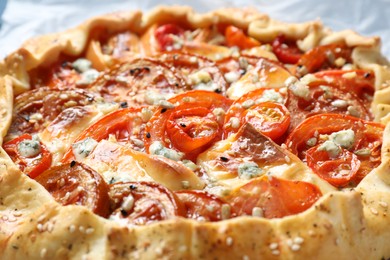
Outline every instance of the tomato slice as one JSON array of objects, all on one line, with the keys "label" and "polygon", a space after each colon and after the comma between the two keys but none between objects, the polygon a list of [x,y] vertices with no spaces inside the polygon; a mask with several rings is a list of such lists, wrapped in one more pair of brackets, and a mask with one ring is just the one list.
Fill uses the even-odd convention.
[{"label": "tomato slice", "polygon": [[259,46],[261,45],[261,43],[255,39],[246,35],[243,30],[236,27],[232,25],[226,27],[225,32],[226,44],[229,48],[235,46],[241,49],[246,49]]},{"label": "tomato slice", "polygon": [[323,150],[319,150],[319,145],[311,148],[306,152],[306,160],[308,165],[313,171],[315,173],[328,182],[333,185],[340,188],[346,186],[354,179],[357,174],[361,164],[357,156],[351,152],[343,148],[339,147],[341,151],[338,155],[334,157],[330,156],[328,152]]},{"label": "tomato slice", "polygon": [[316,77],[324,80],[328,83],[325,85],[331,85],[336,86],[341,89],[347,92],[351,92],[355,94],[363,103],[367,110],[370,110],[373,96],[375,91],[375,75],[373,71],[362,70],[358,70],[330,70],[318,72],[313,75]]},{"label": "tomato slice", "polygon": [[71,162],[73,163],[54,166],[40,175],[35,180],[38,182],[52,195],[55,200],[63,205],[81,205],[87,207],[96,214],[106,218],[109,214],[109,206],[108,186],[100,175],[92,169],[83,164],[76,162]]},{"label": "tomato slice", "polygon": [[[99,142],[100,140],[107,139],[110,135],[115,136],[116,140],[121,143],[125,143],[135,150],[143,150],[142,137],[143,139],[143,132],[146,122],[142,118],[142,107],[131,107],[127,108],[121,109],[108,114],[84,130],[74,141],[74,143],[84,140],[89,137]],[[72,149],[70,147],[63,157],[62,162],[69,162],[75,158]]]},{"label": "tomato slice", "polygon": [[155,29],[154,35],[160,47],[161,51],[173,50],[172,49],[172,48],[177,49],[175,45],[176,39],[178,38],[182,40],[183,40],[184,33],[184,29],[179,26],[175,24],[167,24],[159,26],[156,30]]},{"label": "tomato slice", "polygon": [[354,94],[353,90],[348,90],[333,83],[329,83],[322,79],[317,80],[308,84],[309,89],[309,93],[306,98],[295,95],[289,88],[287,94],[286,106],[289,111],[295,111],[291,115],[291,122],[289,132],[290,132],[304,120],[311,116],[324,113],[334,113],[354,116],[366,120],[373,120],[373,117],[363,102],[358,96]]},{"label": "tomato slice", "polygon": [[312,73],[317,71],[337,67],[335,61],[339,58],[343,58],[347,63],[351,62],[352,48],[348,47],[343,44],[331,44],[327,45],[318,46],[310,50],[303,55],[297,63],[297,73],[299,77],[308,73]]},{"label": "tomato slice", "polygon": [[180,72],[164,64],[159,60],[151,58],[138,58],[133,60],[124,62],[113,67],[107,72],[99,76],[95,82],[90,86],[90,90],[100,94],[106,101],[123,102],[127,102],[128,106],[133,106],[152,105],[149,97],[153,95],[170,97],[187,89],[186,86],[186,82],[184,81]]},{"label": "tomato slice", "polygon": [[175,218],[177,216],[185,216],[185,209],[180,201],[175,194],[160,184],[148,182],[125,182],[123,183],[117,183],[110,185],[110,192],[109,192],[112,204],[112,213],[109,219],[124,219],[129,223],[135,225],[143,225],[158,221]]},{"label": "tomato slice", "polygon": [[303,53],[298,47],[295,41],[287,40],[285,36],[286,35],[281,34],[277,37],[276,37],[272,43],[273,52],[282,63],[293,64],[297,63],[300,59],[303,54]]},{"label": "tomato slice", "polygon": [[[225,136],[227,136],[238,131],[239,127],[246,123],[250,123],[253,127],[264,135],[270,138],[275,141],[285,133],[289,126],[290,122],[290,113],[284,105],[278,103],[270,102],[262,102],[258,104],[254,104],[246,109],[237,117],[230,116],[237,113],[233,112],[229,113],[228,110],[228,115],[225,119],[224,130]],[[243,109],[241,103],[241,108],[236,108],[235,104],[240,104],[235,102],[232,106],[232,110],[238,110]],[[233,118],[240,122],[239,126],[234,125]]]},{"label": "tomato slice", "polygon": [[197,155],[222,137],[223,118],[225,111],[229,108],[231,101],[223,96],[213,92],[198,90],[193,90],[176,96],[168,100],[170,104],[177,104],[172,108],[163,108],[155,112],[149,122],[146,126],[144,139],[145,149],[148,153],[152,143],[159,141],[163,143],[165,147],[171,148],[186,153],[186,159],[195,160]]},{"label": "tomato slice", "polygon": [[[176,194],[184,205],[186,212],[186,217],[191,218],[196,220],[211,221],[219,221],[224,219],[225,217],[222,212],[224,205],[228,206],[231,210],[235,210],[230,205],[222,200],[216,196],[205,191],[192,190],[190,191],[177,191]],[[230,217],[234,217],[235,213],[230,211]]]},{"label": "tomato slice", "polygon": [[45,87],[32,90],[17,96],[14,101],[14,108],[12,122],[9,130],[7,134],[6,140],[14,138],[25,133],[34,134],[39,133],[65,109],[74,106],[82,106],[90,104],[94,99],[94,95],[84,90],[68,89],[52,89]]},{"label": "tomato slice", "polygon": [[18,166],[20,170],[27,174],[30,178],[35,178],[51,166],[52,160],[52,154],[48,150],[45,145],[38,141],[34,141],[30,134],[24,134],[20,136],[4,144],[3,143],[3,148],[11,158]]},{"label": "tomato slice", "polygon": [[323,142],[327,140],[327,136],[342,130],[352,130],[354,133],[354,141],[348,149],[348,151],[354,153],[360,161],[360,166],[356,176],[353,180],[354,185],[355,184],[359,183],[366,175],[380,164],[381,160],[381,154],[380,152],[383,140],[384,125],[366,121],[354,117],[338,114],[323,114],[313,116],[305,120],[292,131],[285,141],[287,148],[303,160],[305,160],[307,151],[313,146],[322,144]]},{"label": "tomato slice", "polygon": [[252,180],[248,183],[240,187],[233,191],[228,200],[236,212],[238,216],[245,215],[251,215],[264,217],[269,219],[272,218],[279,218],[300,213],[311,207],[322,195],[322,194],[318,187],[310,183],[299,181],[292,181],[281,179],[274,177],[261,177]]}]

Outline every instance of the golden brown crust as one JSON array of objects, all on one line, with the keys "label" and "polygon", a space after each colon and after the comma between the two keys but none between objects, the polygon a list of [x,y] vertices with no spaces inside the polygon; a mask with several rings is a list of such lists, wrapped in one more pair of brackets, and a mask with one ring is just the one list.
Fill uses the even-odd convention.
[{"label": "golden brown crust", "polygon": [[[44,188],[20,172],[1,148],[0,151],[0,259],[83,259],[113,258],[150,259],[196,259],[201,258],[238,259],[300,259],[314,257],[321,259],[377,259],[390,257],[390,248],[386,245],[390,237],[390,218],[387,212],[390,204],[390,126],[385,131],[382,153],[382,164],[365,178],[355,190],[328,193],[307,211],[293,216],[273,220],[245,217],[214,223],[203,223],[185,219],[172,220],[135,228],[123,227],[116,223],[102,218],[79,206],[59,206],[51,197]],[[29,89],[27,70],[50,63],[62,53],[77,56],[86,51],[90,33],[96,28],[101,27],[113,32],[128,30],[141,33],[154,23],[178,20],[195,28],[208,26],[217,21],[234,24],[247,30],[250,35],[263,42],[270,42],[278,32],[283,32],[289,37],[300,40],[300,48],[305,51],[316,45],[344,41],[347,45],[356,47],[352,58],[358,66],[374,70],[376,77],[376,92],[373,103],[373,110],[377,121],[388,122],[390,106],[388,82],[390,78],[387,62],[380,54],[378,37],[365,38],[349,31],[334,33],[324,28],[319,21],[297,24],[287,24],[272,20],[268,16],[247,10],[226,9],[204,14],[197,14],[187,7],[161,7],[144,16],[140,12],[118,13],[91,19],[78,27],[64,32],[36,38],[27,42],[0,65],[0,109],[1,137],[5,135],[11,121],[12,107],[12,91],[19,93]]]}]

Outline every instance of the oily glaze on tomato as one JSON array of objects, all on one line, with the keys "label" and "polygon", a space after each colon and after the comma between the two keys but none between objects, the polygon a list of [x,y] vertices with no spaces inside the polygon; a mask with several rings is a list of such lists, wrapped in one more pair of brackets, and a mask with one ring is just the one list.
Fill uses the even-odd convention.
[{"label": "oily glaze on tomato", "polygon": [[52,167],[40,175],[35,180],[38,182],[52,195],[55,200],[63,205],[81,205],[86,207],[95,213],[103,217],[107,217],[109,213],[109,207],[108,186],[100,175],[92,169],[80,163],[72,161],[73,162]]},{"label": "oily glaze on tomato", "polygon": [[25,133],[31,134],[35,134],[40,132],[64,110],[70,107],[77,106],[82,106],[90,104],[94,100],[94,96],[90,93],[84,90],[68,89],[63,90],[46,88],[41,88],[29,91],[28,91],[20,95],[15,98],[12,122],[7,134],[6,140]]},{"label": "oily glaze on tomato", "polygon": [[122,183],[117,183],[110,185],[110,190],[111,208],[112,212],[109,219],[116,219],[125,220],[127,223],[135,225],[143,225],[158,221],[175,218],[177,216],[185,216],[185,209],[176,195],[166,188],[159,184],[150,182],[126,182]]},{"label": "oily glaze on tomato", "polygon": [[310,148],[306,153],[306,161],[309,167],[318,175],[322,178],[327,181],[331,184],[337,187],[342,187],[348,185],[356,176],[359,170],[361,164],[358,156],[351,152],[346,149],[340,147],[340,152],[335,156],[330,156],[328,152],[320,149],[320,145]]},{"label": "oily glaze on tomato", "polygon": [[292,181],[281,179],[274,177],[266,177],[266,176],[251,180],[250,182],[240,187],[233,191],[228,200],[236,212],[238,216],[245,215],[250,215],[268,218],[280,218],[291,215],[300,213],[311,207],[322,195],[318,187],[310,183],[299,181]]},{"label": "oily glaze on tomato", "polygon": [[310,73],[316,72],[322,70],[335,68],[339,67],[335,63],[337,59],[343,59],[345,63],[350,63],[351,61],[352,48],[346,46],[342,44],[329,44],[315,47],[304,54],[301,57],[297,63],[296,71],[297,76],[301,76]]},{"label": "oily glaze on tomato", "polygon": [[349,115],[366,120],[372,120],[373,118],[371,114],[362,101],[353,91],[353,84],[349,85],[351,89],[347,90],[341,87],[337,84],[333,84],[321,79],[308,84],[308,95],[304,97],[296,95],[291,89],[288,89],[287,95],[286,106],[289,111],[292,111],[291,116],[291,122],[289,132],[290,132],[304,120],[314,115],[325,113],[332,113]]},{"label": "oily glaze on tomato", "polygon": [[32,136],[29,134],[24,134],[10,141],[3,144],[3,148],[14,162],[19,168],[23,172],[27,174],[30,178],[35,178],[51,166],[52,160],[52,154],[48,150],[45,145],[37,140],[33,140]]},{"label": "oily glaze on tomato", "polygon": [[[221,72],[214,62],[202,56],[198,55],[180,52],[167,52],[155,57],[162,62],[170,67],[174,67],[176,70],[180,71],[187,85],[192,89],[206,88],[211,91],[225,95],[227,86],[227,84]],[[197,82],[196,77],[198,73],[199,76],[203,76],[203,79]]]},{"label": "oily glaze on tomato", "polygon": [[226,45],[229,47],[233,47],[235,46],[241,49],[248,49],[254,47],[261,46],[260,42],[253,38],[246,35],[243,30],[234,26],[231,25],[226,27],[225,31],[225,35]]},{"label": "oily glaze on tomato", "polygon": [[167,101],[171,104],[176,104],[171,108],[162,108],[155,112],[146,127],[144,141],[146,151],[150,152],[149,148],[156,141],[163,143],[165,147],[174,149],[186,153],[186,159],[195,160],[197,155],[222,137],[222,129],[225,111],[229,108],[231,101],[219,94],[212,92],[198,90],[194,90],[176,96]]},{"label": "oily glaze on tomato", "polygon": [[[92,138],[98,142],[104,139],[108,139],[110,136],[115,138],[117,142],[125,144],[136,150],[143,150],[143,145],[142,140],[145,124],[147,120],[142,118],[142,111],[147,108],[137,107],[138,108],[130,107],[115,111],[105,116],[84,130],[73,142],[74,143],[84,140],[87,138]],[[62,160],[64,162],[69,162],[75,158],[71,147],[65,154]]]},{"label": "oily glaze on tomato", "polygon": [[116,65],[103,75],[102,75],[91,85],[90,90],[99,93],[106,101],[127,102],[128,106],[132,106],[153,105],[153,96],[170,96],[187,90],[185,82],[178,71],[173,68],[170,68],[157,59],[149,58],[140,58],[126,62]]},{"label": "oily glaze on tomato", "polygon": [[230,211],[229,217],[233,217],[237,214],[231,211],[235,209],[230,207],[231,206],[218,197],[209,193],[205,191],[193,190],[188,191],[181,191],[175,192],[186,209],[186,213],[185,217],[201,221],[219,221],[224,219],[223,211],[223,207],[229,207]]},{"label": "oily glaze on tomato", "polygon": [[297,63],[300,59],[302,57],[303,53],[297,46],[296,41],[288,40],[286,38],[283,34],[281,34],[276,37],[272,43],[272,48],[275,55],[277,56],[278,60],[282,62],[282,63],[293,64]]},{"label": "oily glaze on tomato", "polygon": [[285,143],[288,149],[303,160],[305,160],[307,151],[312,147],[323,143],[329,139],[331,134],[344,130],[352,130],[354,134],[353,142],[347,148],[348,151],[355,154],[360,162],[360,166],[356,176],[352,179],[353,184],[359,183],[369,172],[380,164],[381,160],[381,153],[382,139],[384,128],[385,127],[381,124],[365,121],[354,117],[337,114],[324,114],[312,116],[304,121],[294,129],[287,138]]}]

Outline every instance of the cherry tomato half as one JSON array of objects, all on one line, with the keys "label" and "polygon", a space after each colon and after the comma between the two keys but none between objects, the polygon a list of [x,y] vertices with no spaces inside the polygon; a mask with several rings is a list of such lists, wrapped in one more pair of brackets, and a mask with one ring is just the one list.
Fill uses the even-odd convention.
[{"label": "cherry tomato half", "polygon": [[34,141],[30,134],[24,134],[4,144],[3,147],[4,149],[11,158],[18,166],[20,170],[27,174],[30,178],[35,178],[51,166],[52,160],[52,154],[48,150],[45,145],[38,141]]},{"label": "cherry tomato half", "polygon": [[296,42],[294,41],[288,41],[285,36],[281,34],[277,37],[276,37],[272,43],[273,52],[282,63],[293,64],[297,63],[301,57],[303,53],[297,46]]},{"label": "cherry tomato half", "polygon": [[54,166],[40,175],[35,180],[38,182],[53,196],[55,200],[63,205],[82,205],[88,208],[100,216],[107,217],[109,213],[109,207],[108,186],[100,175],[92,169],[83,164],[76,162],[72,162],[72,163]]},{"label": "cherry tomato half", "polygon": [[161,51],[165,51],[169,49],[170,46],[172,48],[175,42],[175,38],[173,37],[183,38],[184,33],[184,29],[177,25],[173,24],[166,24],[160,26],[155,30],[154,35],[157,41],[160,46]]},{"label": "cherry tomato half", "polygon": [[185,210],[182,204],[175,194],[160,184],[148,182],[124,182],[110,185],[110,192],[109,192],[112,203],[112,208],[113,212],[110,217],[112,219],[126,219],[131,224],[140,225],[144,225],[149,223],[173,218],[177,216],[185,216]]},{"label": "cherry tomato half", "polygon": [[246,35],[245,34],[243,30],[231,25],[227,27],[226,27],[225,31],[226,45],[230,47],[236,46],[241,49],[246,49],[259,46],[261,45],[260,42],[253,38]]}]

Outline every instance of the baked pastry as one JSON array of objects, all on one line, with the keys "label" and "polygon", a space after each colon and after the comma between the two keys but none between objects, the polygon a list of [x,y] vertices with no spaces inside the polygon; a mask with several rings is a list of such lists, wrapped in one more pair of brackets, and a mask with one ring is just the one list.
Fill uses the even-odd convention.
[{"label": "baked pastry", "polygon": [[151,259],[158,258],[179,259],[204,258],[217,259],[302,258],[315,256],[320,259],[339,258],[389,258],[390,250],[386,243],[390,236],[390,222],[387,212],[390,201],[389,155],[390,143],[387,125],[389,118],[388,81],[390,77],[387,60],[381,56],[379,38],[363,37],[351,31],[332,32],[317,21],[300,24],[286,24],[250,10],[224,9],[200,15],[185,7],[160,7],[145,15],[138,11],[117,13],[94,18],[73,29],[32,39],[6,58],[0,66],[1,129],[2,139],[0,185],[0,257],[6,259],[32,258],[63,259],[131,258]]}]

